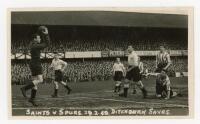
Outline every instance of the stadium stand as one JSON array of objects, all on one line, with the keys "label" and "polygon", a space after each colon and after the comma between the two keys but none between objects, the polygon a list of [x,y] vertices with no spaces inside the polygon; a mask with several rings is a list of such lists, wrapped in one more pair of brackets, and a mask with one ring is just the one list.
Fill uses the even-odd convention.
[{"label": "stadium stand", "polygon": [[[160,45],[165,45],[168,50],[187,50],[187,28],[155,28],[147,27],[149,28],[141,27],[123,27],[101,26],[48,26],[49,32],[50,32],[51,42],[42,52],[75,52],[96,51],[100,51],[113,50],[122,51],[126,50],[128,45],[133,45],[134,49],[138,51],[153,51],[158,50]],[[110,58],[110,61],[104,58],[98,59],[93,59],[91,60],[79,60],[75,61],[67,59],[66,61],[68,64],[65,74],[68,80],[72,82],[91,80],[107,80],[112,78],[112,66],[115,58]],[[36,25],[12,25],[12,29],[11,50],[12,53],[21,53],[28,52],[29,50],[30,37],[38,26]],[[24,81],[30,79],[30,72],[27,61],[26,64],[23,60],[20,62],[15,62],[15,59],[12,64],[11,70],[12,82],[15,84],[23,84]],[[173,57],[172,60],[173,64],[170,68],[171,72],[171,76],[173,76],[175,72],[187,72],[187,57],[180,56],[178,57]],[[155,69],[155,57],[147,57],[143,56],[142,59],[145,67],[152,73]],[[51,78],[53,74],[49,67],[50,62],[44,62],[42,66],[44,71],[44,78],[47,79]],[[124,63],[127,58],[122,58]]]},{"label": "stadium stand", "polygon": [[[68,65],[68,66],[64,73],[65,73],[66,80],[70,81],[71,82],[88,81],[101,80],[108,80],[112,78],[112,68],[114,60],[114,58],[110,60],[100,59],[80,61],[67,61]],[[15,84],[24,84],[25,81],[30,79],[30,71],[27,63],[13,63],[11,69],[12,82]],[[172,57],[172,65],[170,68],[171,74],[172,72],[171,76],[174,76],[174,72],[187,72],[187,58],[181,57]],[[143,57],[142,60],[145,69],[148,69],[149,72],[153,72],[156,68],[155,63],[155,58],[151,57]],[[43,67],[44,77],[46,79],[50,79],[54,74],[52,70],[50,68],[50,62],[43,62],[42,67]],[[126,65],[125,59],[124,57],[122,62]]]},{"label": "stadium stand", "polygon": [[[187,28],[161,28],[129,27],[121,27],[99,26],[47,26],[50,32],[51,42],[47,48],[42,52],[63,51],[102,51],[106,49],[113,50],[125,50],[128,45],[133,45],[136,50],[146,51],[151,50],[157,50],[159,47],[159,45],[165,45],[168,49],[175,50],[187,50]],[[30,41],[31,36],[37,28],[37,26],[23,25],[12,25],[12,40],[11,38],[12,44],[12,52],[22,52],[28,48]]]},{"label": "stadium stand", "polygon": [[[136,50],[143,51],[156,50],[158,49],[161,42],[168,48],[169,48],[172,50],[181,50],[188,49],[184,46],[188,46],[184,42],[180,44],[180,41],[117,41],[111,40],[107,41],[107,40],[98,41],[92,40],[93,41],[85,40],[82,41],[80,40],[71,41],[73,40],[65,41],[57,40],[59,41],[52,41],[51,44],[42,52],[50,52],[54,51],[58,52],[71,51],[102,51],[106,49],[113,50],[125,50],[129,44],[134,44],[135,51]],[[11,49],[13,53],[19,52],[23,52],[27,50],[29,41],[21,40],[23,41],[16,41],[12,43],[12,47]],[[170,43],[173,42],[173,44]]]}]

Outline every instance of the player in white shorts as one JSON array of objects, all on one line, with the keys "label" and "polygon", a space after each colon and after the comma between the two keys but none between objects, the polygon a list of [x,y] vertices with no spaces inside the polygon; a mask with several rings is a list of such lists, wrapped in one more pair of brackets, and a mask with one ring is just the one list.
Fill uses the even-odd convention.
[{"label": "player in white shorts", "polygon": [[139,67],[138,64],[139,66],[139,61],[138,56],[134,50],[132,46],[128,46],[128,53],[129,51],[128,60],[128,66],[129,66],[127,71],[126,74],[125,80],[124,83],[124,91],[121,95],[120,93],[120,96],[127,97],[128,93],[128,91],[131,80],[135,82],[136,82],[137,85],[141,90],[143,94],[143,97],[146,98],[147,94],[147,92],[141,80],[141,76]]},{"label": "player in white shorts", "polygon": [[55,86],[54,93],[52,96],[53,97],[58,97],[58,91],[59,87],[58,83],[62,84],[68,91],[68,95],[69,93],[70,95],[71,89],[66,83],[66,82],[63,81],[63,72],[66,67],[67,67],[67,63],[64,61],[58,58],[57,52],[56,54],[55,52],[54,59],[52,61],[51,65],[51,69],[52,67],[55,73],[55,78],[54,82]]},{"label": "player in white shorts", "polygon": [[116,58],[116,62],[114,63],[113,68],[114,81],[116,82],[114,90],[114,92],[119,92],[121,88],[121,82],[125,74],[125,68],[123,64],[121,63],[120,58]]}]

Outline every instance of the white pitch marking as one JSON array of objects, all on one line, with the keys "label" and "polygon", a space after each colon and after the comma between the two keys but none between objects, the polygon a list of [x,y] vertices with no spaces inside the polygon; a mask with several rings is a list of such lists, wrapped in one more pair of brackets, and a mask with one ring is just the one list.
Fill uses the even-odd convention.
[{"label": "white pitch marking", "polygon": [[[71,98],[74,99],[81,99],[79,98],[84,99],[96,99],[108,101],[124,102],[131,103],[146,104],[148,103],[146,102],[139,102],[126,100],[122,100],[112,99],[100,98],[86,97],[77,97],[75,98]],[[169,105],[175,107],[187,107],[189,106],[177,104],[166,104],[164,105]],[[57,108],[59,107],[51,107],[49,108],[33,108],[36,109],[59,109],[63,107],[61,107]],[[160,105],[165,103],[152,103],[152,102],[149,104],[155,104]],[[12,108],[15,109],[32,109],[30,108]]]},{"label": "white pitch marking", "polygon": [[[82,98],[96,99],[108,101],[112,101],[121,102],[136,103],[143,104],[147,104],[147,102],[139,102],[126,100],[122,100],[112,99],[100,98],[86,97],[75,97],[79,99]],[[169,105],[177,107],[189,107],[187,105],[173,104],[166,104],[164,105]],[[152,102],[149,104],[155,104],[160,105],[165,103],[152,103]]]},{"label": "white pitch marking", "polygon": [[[96,99],[108,101],[124,102],[131,103],[146,104],[148,103],[146,102],[141,102],[126,100],[111,99],[104,98],[86,97],[77,97],[76,95],[80,94],[78,93],[74,94],[69,96],[73,96],[75,98],[70,97],[72,98],[68,98],[68,100],[65,99],[64,101],[69,101],[79,99],[77,100],[84,99]],[[157,103],[152,103],[152,102],[149,104],[154,104],[159,105],[163,104],[168,105],[175,107],[188,107],[187,105],[173,104],[158,103],[156,102]],[[89,94],[102,92],[102,91],[98,91],[96,92],[88,92],[83,94]],[[43,99],[48,99],[52,97],[45,97],[45,95],[41,95]],[[60,100],[61,98],[65,98],[63,95],[62,97],[56,98],[51,98],[53,99]],[[109,90],[110,91],[106,90],[108,91],[103,91],[104,92],[113,92]],[[56,107],[50,107],[53,108],[58,108]],[[26,109],[24,108],[18,108],[21,109]],[[49,108],[43,108],[46,109],[51,109]],[[17,108],[12,108],[15,109],[19,109]],[[38,109],[40,109],[39,107]],[[43,109],[42,107],[41,109]]]}]

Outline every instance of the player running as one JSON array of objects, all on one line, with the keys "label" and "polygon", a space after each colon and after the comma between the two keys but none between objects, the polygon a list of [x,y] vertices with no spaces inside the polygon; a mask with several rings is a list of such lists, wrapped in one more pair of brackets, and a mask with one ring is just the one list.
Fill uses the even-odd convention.
[{"label": "player running", "polygon": [[127,71],[126,74],[124,84],[124,92],[121,94],[119,95],[122,96],[127,97],[128,93],[129,85],[132,79],[135,83],[136,82],[137,85],[141,90],[143,94],[143,97],[146,98],[147,94],[147,92],[141,80],[140,70],[138,66],[139,65],[139,61],[138,56],[134,50],[132,46],[128,46],[128,53],[129,51],[128,60],[128,66],[129,66]]},{"label": "player running", "polygon": [[114,92],[119,93],[119,92],[121,88],[121,82],[125,74],[125,68],[123,64],[121,63],[120,58],[116,58],[116,62],[114,63],[113,68],[114,81],[116,82],[114,90]]},{"label": "player running", "polygon": [[26,95],[26,91],[30,90],[31,88],[31,95],[29,100],[28,101],[34,106],[39,106],[35,103],[35,99],[37,90],[37,86],[38,84],[43,82],[42,68],[41,63],[40,56],[41,50],[45,48],[48,44],[50,41],[50,39],[48,33],[48,29],[44,26],[40,26],[38,29],[38,33],[33,35],[32,41],[30,45],[30,51],[31,55],[30,68],[32,77],[32,81],[23,87],[22,86],[21,91],[24,97],[28,97]]},{"label": "player running", "polygon": [[[167,74],[168,69],[171,64],[171,61],[169,53],[167,52],[164,46],[160,46],[160,52],[157,54],[156,59],[156,63],[157,67],[155,72],[157,73],[161,73],[163,71]],[[161,97],[162,93],[161,95],[160,89],[161,91],[160,86],[162,84],[157,81],[156,82],[156,95],[157,97]]]},{"label": "player running", "polygon": [[58,91],[59,87],[58,83],[62,84],[68,91],[68,95],[69,93],[70,95],[71,89],[67,84],[67,83],[63,81],[63,72],[66,68],[67,67],[67,63],[64,61],[58,58],[58,53],[55,53],[54,58],[52,61],[51,65],[51,69],[52,67],[55,73],[55,78],[54,82],[55,86],[54,93],[52,96],[53,97],[58,97]]}]

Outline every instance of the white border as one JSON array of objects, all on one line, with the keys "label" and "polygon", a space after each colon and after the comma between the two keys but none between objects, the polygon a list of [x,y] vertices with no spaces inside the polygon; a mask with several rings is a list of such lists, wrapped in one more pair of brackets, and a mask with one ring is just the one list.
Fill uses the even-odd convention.
[{"label": "white border", "polygon": [[[192,118],[194,115],[194,66],[193,62],[194,62],[194,54],[193,29],[193,8],[191,7],[166,7],[158,8],[160,7],[155,8],[151,7],[147,8],[148,7],[128,8],[119,8],[115,7],[109,8],[103,7],[90,8],[92,7],[76,8],[71,8],[67,7],[69,8],[14,8],[8,9],[8,20],[7,18],[8,26],[8,48],[10,48],[11,38],[11,33],[10,29],[11,23],[11,12],[16,11],[67,11],[94,11],[98,10],[107,11],[116,11],[131,12],[152,13],[176,14],[181,14],[188,15],[188,60],[192,60],[192,61],[188,61],[188,73],[189,77],[188,77],[189,97],[189,116],[159,116],[160,119],[169,118],[174,119],[181,118],[179,119],[188,118]],[[9,113],[9,118],[12,119],[51,119],[87,119],[106,119],[130,119],[141,118],[145,119],[154,118],[158,118],[158,116],[107,116],[100,116],[85,116],[81,117],[73,116],[63,117],[59,116],[55,117],[46,117],[30,116],[10,116],[12,115],[11,110],[12,110],[11,91],[11,84],[8,80],[8,95],[10,99],[8,99],[8,103],[9,103],[8,107]],[[10,70],[11,64],[9,60],[11,59],[10,56],[10,49],[8,49],[8,59],[7,63],[9,63],[7,68]],[[11,76],[9,75],[10,73],[8,74],[8,78],[9,80]]]},{"label": "white border", "polygon": [[[200,89],[199,91],[200,83],[200,55],[200,41],[200,34],[199,36],[200,28],[200,0],[44,0],[41,2],[39,2],[43,0],[1,0],[0,3],[0,24],[1,28],[0,33],[0,57],[2,60],[0,66],[0,85],[1,83],[0,90],[0,117],[1,123],[18,124],[25,124],[45,123],[52,124],[56,123],[63,124],[69,123],[78,124],[89,124],[87,123],[96,124],[108,124],[113,123],[117,124],[128,123],[126,124],[132,123],[147,124],[145,123],[160,124],[175,124],[179,123],[184,124],[200,124]],[[42,7],[40,6],[49,7],[103,7],[107,6],[108,7],[160,7],[186,6],[190,6],[194,7],[194,26],[195,56],[195,96],[194,94],[195,102],[195,119],[186,119],[182,120],[176,119],[171,120],[167,119],[147,119],[149,120],[144,119],[124,120],[126,119],[120,120],[76,120],[68,120],[66,123],[66,120],[50,120],[40,121],[42,120],[34,121],[30,121],[18,120],[8,121],[8,111],[7,107],[8,103],[7,93],[7,65],[6,60],[7,62],[7,57],[5,53],[7,52],[7,37],[6,33],[7,28],[6,21],[6,14],[7,8],[26,7]],[[48,4],[45,3],[48,1]]]}]

